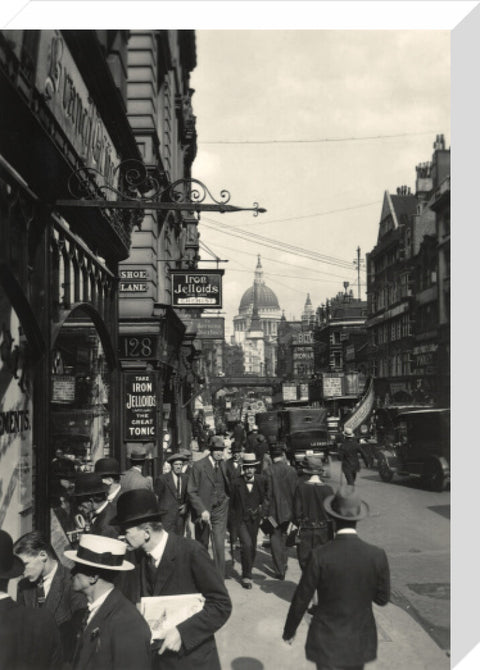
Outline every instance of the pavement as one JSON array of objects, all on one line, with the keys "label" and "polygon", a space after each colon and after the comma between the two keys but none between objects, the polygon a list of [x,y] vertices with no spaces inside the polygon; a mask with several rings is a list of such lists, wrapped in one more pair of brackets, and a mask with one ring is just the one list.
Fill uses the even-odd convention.
[{"label": "pavement", "polygon": [[[283,582],[273,578],[269,548],[259,546],[253,576],[253,588],[247,591],[240,586],[238,569],[231,570],[231,562],[226,562],[230,574],[225,583],[232,599],[233,607],[232,615],[227,623],[216,635],[222,670],[291,670],[312,670],[316,665],[305,659],[304,645],[311,616],[306,614],[298,629],[294,642],[290,645],[282,641],[281,637],[289,605],[300,576],[300,571],[294,550],[290,550],[287,575]],[[450,666],[450,659],[446,651],[440,648],[417,620],[401,607],[391,603],[384,607],[373,606],[378,632],[378,656],[376,660],[365,665],[366,670],[447,670]]]}]

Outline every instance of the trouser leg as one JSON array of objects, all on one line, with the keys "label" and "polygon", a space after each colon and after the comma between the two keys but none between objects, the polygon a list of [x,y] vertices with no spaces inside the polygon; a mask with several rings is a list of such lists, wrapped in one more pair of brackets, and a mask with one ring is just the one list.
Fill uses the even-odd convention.
[{"label": "trouser leg", "polygon": [[242,521],[238,527],[238,535],[241,545],[241,551],[240,549],[241,556],[242,574],[242,578],[252,578],[252,568],[253,564],[252,555],[252,538],[246,523]]},{"label": "trouser leg", "polygon": [[271,543],[271,552],[274,571],[277,575],[284,578],[287,566],[287,557],[288,559],[286,544],[286,533],[280,528],[276,528],[272,533],[270,537]]},{"label": "trouser leg", "polygon": [[211,513],[212,535],[212,540],[213,560],[222,578],[225,576],[225,543],[227,522],[228,510],[228,498],[223,503],[212,509]]}]

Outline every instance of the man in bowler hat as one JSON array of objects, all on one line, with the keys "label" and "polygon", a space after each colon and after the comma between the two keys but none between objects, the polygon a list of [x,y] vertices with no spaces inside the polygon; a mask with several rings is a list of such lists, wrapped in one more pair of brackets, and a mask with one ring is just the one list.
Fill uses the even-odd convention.
[{"label": "man in bowler hat", "polygon": [[184,535],[187,510],[187,483],[188,475],[182,472],[184,464],[189,461],[187,455],[180,453],[175,453],[168,457],[167,460],[171,467],[170,471],[161,475],[155,480],[154,489],[158,499],[160,508],[165,512],[162,521],[164,529],[168,532],[173,532],[180,536]]},{"label": "man in bowler hat", "polygon": [[121,477],[120,482],[123,491],[138,489],[145,489],[153,491],[153,482],[151,476],[143,476],[143,468],[146,458],[146,451],[144,448],[134,447],[129,456],[131,467],[124,472]]},{"label": "man in bowler hat", "polygon": [[120,465],[117,459],[110,457],[99,458],[95,463],[94,472],[101,477],[102,481],[108,488],[107,499],[115,513],[116,511],[116,503],[122,490],[120,483],[121,472],[120,471]]},{"label": "man in bowler hat", "polygon": [[111,518],[115,515],[115,508],[107,499],[109,488],[103,483],[100,475],[93,472],[83,472],[78,475],[73,496],[77,503],[77,508],[81,516],[85,521],[85,531],[99,535],[104,535],[114,538],[118,538],[118,531],[110,523]]},{"label": "man in bowler hat", "polygon": [[83,534],[76,552],[72,550],[65,551],[65,556],[75,563],[72,573],[74,590],[84,594],[88,602],[88,609],[78,636],[73,656],[73,670],[151,670],[150,640],[151,636],[149,626],[138,610],[114,585],[115,578],[121,572],[134,569],[134,565],[125,559],[127,547],[124,542],[111,538],[90,534]]},{"label": "man in bowler hat", "polygon": [[18,557],[14,555],[12,538],[7,532],[0,530],[0,668],[7,670],[61,670],[63,661],[60,635],[52,614],[47,608],[37,608],[25,607],[19,603],[12,600],[8,594],[8,581],[21,576],[24,570],[24,564]]},{"label": "man in bowler hat", "polygon": [[368,515],[368,505],[362,501],[351,486],[346,486],[324,499],[324,508],[336,523],[336,534],[332,542],[314,548],[293,597],[283,631],[283,639],[291,644],[298,626],[316,590],[318,597],[318,603],[309,627],[306,643],[306,658],[316,664],[318,670],[363,670],[364,664],[374,660],[377,653],[377,631],[371,603],[386,605],[390,597],[390,578],[388,561],[384,550],[361,540],[356,531],[356,523]]},{"label": "man in bowler hat", "polygon": [[203,594],[205,601],[202,610],[167,630],[156,654],[153,668],[160,670],[221,670],[214,634],[226,622],[231,612],[231,601],[223,582],[205,548],[197,541],[166,532],[161,523],[163,513],[160,509],[154,493],[146,490],[131,490],[120,495],[117,507],[117,516],[112,522],[119,524],[132,551],[128,558],[137,566],[132,573],[125,573],[118,586],[133,603],[138,604],[144,596],[170,596],[195,593]]},{"label": "man in bowler hat", "polygon": [[213,559],[223,579],[225,575],[225,542],[228,516],[230,485],[225,462],[223,458],[224,452],[224,442],[222,436],[213,436],[209,445],[210,452],[208,456],[196,461],[192,464],[187,487],[189,501],[192,511],[192,520],[195,524],[195,537],[207,550],[210,536],[211,534],[212,538]]}]

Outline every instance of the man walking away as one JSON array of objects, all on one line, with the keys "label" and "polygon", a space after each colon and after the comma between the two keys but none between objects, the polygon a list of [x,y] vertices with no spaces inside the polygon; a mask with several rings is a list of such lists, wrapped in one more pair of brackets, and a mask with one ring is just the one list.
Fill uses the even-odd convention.
[{"label": "man walking away", "polygon": [[146,450],[142,448],[133,448],[129,456],[131,465],[131,467],[124,472],[121,477],[120,482],[123,491],[126,491],[136,489],[145,489],[153,491],[153,482],[151,476],[143,476],[143,468],[146,458]]},{"label": "man walking away", "polygon": [[21,576],[25,568],[20,558],[14,555],[12,538],[4,531],[0,529],[0,668],[7,670],[61,670],[63,661],[60,635],[52,615],[47,608],[35,608],[25,607],[14,601],[8,595],[8,581]]},{"label": "man walking away", "polygon": [[72,571],[74,589],[84,594],[88,602],[88,610],[78,637],[73,659],[73,670],[151,670],[150,631],[148,624],[137,609],[113,584],[119,571],[134,570],[134,565],[124,559],[127,547],[125,543],[115,539],[91,534],[83,534],[76,551],[66,551],[65,556],[76,563]]},{"label": "man walking away", "polygon": [[360,470],[360,463],[358,454],[361,453],[367,468],[368,466],[364,453],[357,440],[352,429],[347,427],[343,432],[343,439],[338,446],[338,457],[342,464],[342,471],[346,478],[347,484],[354,486],[357,474]]},{"label": "man walking away", "polygon": [[270,446],[270,454],[273,462],[265,471],[267,486],[266,516],[273,518],[275,525],[271,531],[270,537],[271,551],[274,571],[277,579],[284,580],[287,568],[288,555],[286,543],[288,526],[293,519],[293,499],[298,480],[298,476],[296,470],[285,462],[284,455],[284,450],[281,444],[274,442]]},{"label": "man walking away", "polygon": [[374,660],[377,654],[377,632],[372,607],[373,602],[382,606],[388,603],[390,596],[390,584],[389,567],[385,551],[360,539],[356,531],[356,522],[368,515],[368,505],[358,497],[353,487],[346,486],[324,500],[324,508],[336,522],[336,534],[333,541],[314,548],[293,597],[287,617],[282,638],[291,645],[298,626],[316,590],[318,597],[318,604],[310,624],[305,647],[307,659],[315,663],[318,670],[363,670],[364,664]]}]

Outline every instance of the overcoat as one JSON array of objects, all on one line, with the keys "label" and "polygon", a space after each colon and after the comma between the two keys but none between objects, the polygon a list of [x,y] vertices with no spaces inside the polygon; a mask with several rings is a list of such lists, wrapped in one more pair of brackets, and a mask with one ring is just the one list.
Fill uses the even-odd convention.
[{"label": "overcoat", "polygon": [[59,632],[52,615],[46,608],[36,609],[22,606],[8,597],[0,600],[0,668],[7,670],[60,670],[62,666],[62,650]]},{"label": "overcoat", "polygon": [[[182,639],[182,646],[179,653],[167,652],[158,657],[157,663],[154,667],[163,670],[221,670],[214,634],[229,618],[232,606],[230,598],[221,578],[206,550],[199,542],[169,533],[164,552],[157,569],[153,595],[161,596],[178,595],[190,593],[201,593],[206,599],[202,610],[177,626]],[[146,573],[146,555],[141,549],[131,553],[127,558],[137,566],[134,571],[123,573],[124,583],[119,585],[127,597],[134,603],[140,602],[140,598],[149,594]]]},{"label": "overcoat", "polygon": [[125,598],[121,592],[114,588],[92,618],[79,638],[73,660],[73,670],[151,670],[150,631],[148,625],[135,606]]},{"label": "overcoat", "polygon": [[293,499],[296,487],[298,483],[298,476],[294,468],[287,464],[281,461],[276,461],[264,471],[267,481],[267,514],[275,519],[279,525],[289,523],[293,518]]},{"label": "overcoat", "polygon": [[305,647],[307,659],[321,666],[332,667],[357,666],[375,660],[377,652],[377,631],[371,603],[386,605],[390,597],[390,579],[388,561],[384,550],[361,540],[356,533],[339,533],[330,543],[314,548],[292,600],[285,625],[283,639],[292,639],[316,589],[318,596],[318,604],[310,624]]},{"label": "overcoat", "polygon": [[[59,562],[43,607],[52,614],[60,633],[65,659],[70,660],[74,648],[76,636],[83,614],[87,607],[86,597],[82,593],[73,591],[70,570]],[[24,577],[17,585],[17,602],[28,607],[38,607],[36,584],[31,582]]]}]

